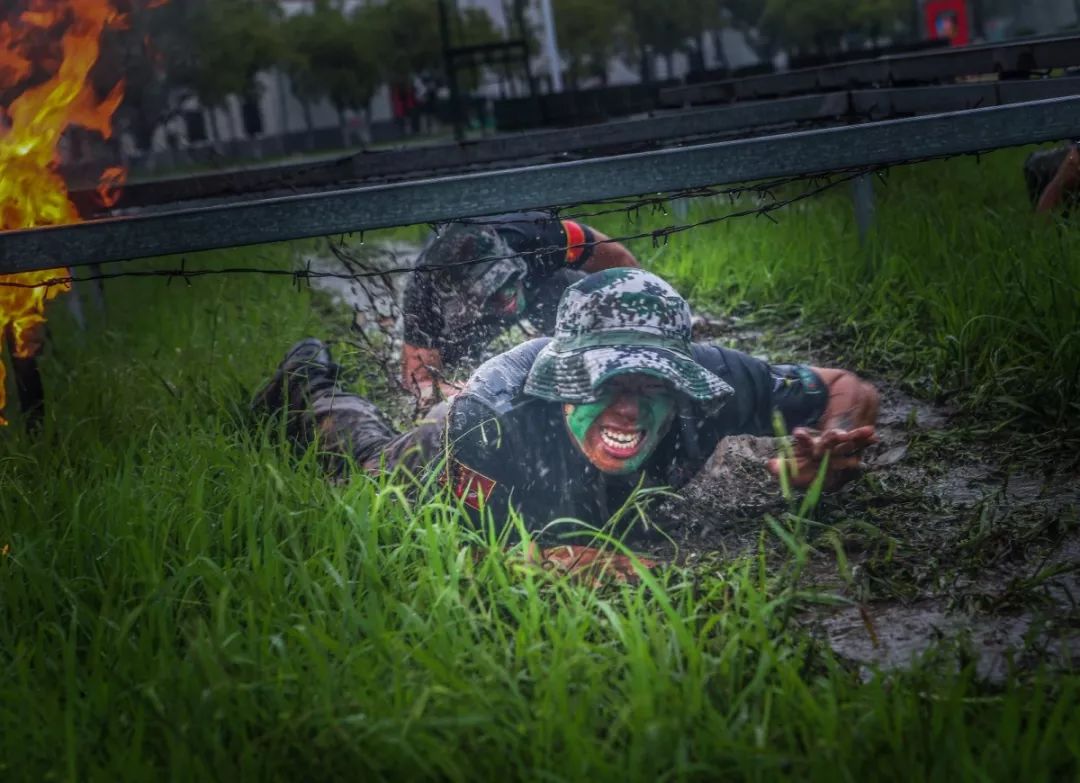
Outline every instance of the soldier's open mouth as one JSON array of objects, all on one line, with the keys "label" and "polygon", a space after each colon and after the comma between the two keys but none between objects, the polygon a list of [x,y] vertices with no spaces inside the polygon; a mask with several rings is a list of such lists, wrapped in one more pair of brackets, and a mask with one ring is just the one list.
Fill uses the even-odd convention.
[{"label": "soldier's open mouth", "polygon": [[503,295],[497,295],[492,298],[492,309],[496,312],[502,315],[513,315],[517,310],[518,297],[516,293],[508,297]]},{"label": "soldier's open mouth", "polygon": [[600,431],[601,441],[606,451],[613,457],[620,459],[626,459],[634,456],[638,451],[644,438],[645,433],[641,430],[622,430],[602,427]]}]

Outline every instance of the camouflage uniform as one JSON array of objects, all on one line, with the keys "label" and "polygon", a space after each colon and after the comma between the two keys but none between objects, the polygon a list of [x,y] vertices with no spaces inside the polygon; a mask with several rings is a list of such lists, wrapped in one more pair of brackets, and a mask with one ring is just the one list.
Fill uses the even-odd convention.
[{"label": "camouflage uniform", "polygon": [[286,436],[303,449],[316,440],[325,466],[334,477],[345,477],[350,462],[371,473],[401,467],[419,475],[441,450],[448,404],[442,403],[434,407],[410,430],[399,434],[374,404],[358,395],[343,390],[338,383],[339,368],[333,363],[325,344],[309,337],[291,348],[275,373],[257,395],[254,406],[257,412],[265,414],[286,413]]},{"label": "camouflage uniform", "polygon": [[[601,524],[623,505],[637,485],[681,487],[701,468],[724,436],[734,434],[773,435],[773,414],[778,411],[788,427],[817,426],[829,397],[820,377],[802,365],[772,366],[734,350],[691,342],[690,311],[685,301],[664,281],[641,270],[619,269],[596,273],[568,289],[559,307],[555,337],[529,341],[486,362],[473,374],[463,392],[409,433],[395,434],[371,403],[339,390],[321,354],[305,364],[318,372],[296,372],[286,360],[276,382],[288,390],[288,402],[271,400],[267,407],[289,407],[292,431],[303,443],[318,431],[325,451],[351,458],[369,470],[404,465],[415,472],[437,470],[439,481],[450,486],[478,525],[489,512],[496,525],[503,525],[514,508],[533,532],[545,529],[553,519],[569,518]],[[652,375],[671,383],[679,400],[676,420],[637,473],[619,477],[602,473],[589,462],[567,431],[562,405],[594,401],[606,380],[627,373]],[[318,353],[318,341],[308,341],[307,354]]]},{"label": "camouflage uniform", "polygon": [[[507,328],[523,317],[546,335],[552,332],[559,298],[567,287],[585,276],[578,268],[590,258],[593,235],[589,227],[570,221],[560,221],[543,212],[527,212],[449,224],[439,229],[422,251],[404,292],[404,341],[411,346],[438,349],[445,364],[452,365],[468,357],[477,358],[481,350]],[[524,284],[525,313],[509,316],[491,311],[491,299],[502,287],[519,280]],[[486,258],[499,259],[475,264],[475,260]]]}]

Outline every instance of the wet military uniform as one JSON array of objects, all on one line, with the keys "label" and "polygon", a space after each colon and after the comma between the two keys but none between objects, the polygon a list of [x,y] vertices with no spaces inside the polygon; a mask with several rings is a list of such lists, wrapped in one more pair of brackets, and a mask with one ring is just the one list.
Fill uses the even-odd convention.
[{"label": "wet military uniform", "polygon": [[685,404],[669,432],[639,472],[628,477],[604,475],[588,461],[567,433],[562,404],[543,400],[523,393],[529,368],[551,338],[540,338],[499,356],[482,366],[450,408],[449,439],[451,450],[448,479],[473,512],[480,512],[483,503],[491,507],[497,520],[504,518],[508,505],[519,510],[533,529],[563,516],[595,522],[605,521],[623,505],[641,478],[644,486],[683,487],[703,466],[723,437],[732,434],[773,435],[773,410],[780,412],[786,427],[815,426],[823,414],[828,394],[817,375],[805,366],[772,366],[739,352],[712,345],[693,345],[692,356],[705,368],[727,382],[734,390],[727,402],[714,411],[703,405]]},{"label": "wet military uniform", "polygon": [[[488,361],[474,373],[462,394],[436,408],[414,430],[397,434],[372,403],[338,388],[328,355],[317,340],[306,341],[295,347],[267,389],[281,388],[287,397],[267,400],[267,407],[288,409],[290,433],[303,444],[315,436],[337,472],[350,460],[372,473],[401,467],[423,477],[437,470],[439,482],[449,485],[479,525],[489,513],[496,526],[506,523],[509,508],[517,510],[534,533],[558,518],[575,518],[599,525],[620,508],[637,485],[680,487],[699,471],[724,436],[734,434],[772,435],[774,411],[779,413],[787,428],[816,425],[824,414],[829,392],[810,368],[798,365],[773,366],[734,350],[690,342],[690,312],[684,300],[662,280],[639,270],[611,270],[590,276],[569,289],[560,307],[555,337],[533,340]],[[650,374],[668,381],[680,394],[676,419],[637,474],[610,476],[594,467],[572,440],[564,421],[563,404],[590,402],[607,379],[626,373]]]},{"label": "wet military uniform", "polygon": [[[543,212],[525,212],[449,224],[440,228],[424,248],[406,286],[404,297],[404,341],[411,346],[438,349],[445,363],[455,364],[467,356],[474,356],[509,326],[524,318],[546,335],[552,332],[558,303],[565,288],[585,276],[579,269],[590,258],[594,236],[588,227],[572,221],[560,221]],[[525,312],[512,316],[492,312],[490,298],[503,287],[520,279],[524,284]],[[483,263],[472,263],[483,258],[499,259]]]}]

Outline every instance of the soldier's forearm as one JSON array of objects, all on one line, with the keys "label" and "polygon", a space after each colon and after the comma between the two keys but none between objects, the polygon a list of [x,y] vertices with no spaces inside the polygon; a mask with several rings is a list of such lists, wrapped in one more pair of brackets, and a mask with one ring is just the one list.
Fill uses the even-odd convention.
[{"label": "soldier's forearm", "polygon": [[1048,213],[1061,206],[1068,194],[1080,187],[1080,148],[1074,145],[1069,151],[1050,182],[1043,191],[1036,205],[1036,213]]},{"label": "soldier's forearm", "polygon": [[1036,212],[1042,214],[1048,213],[1057,209],[1063,201],[1067,190],[1065,183],[1060,178],[1056,177],[1047,186],[1041,195],[1036,207]]},{"label": "soldier's forearm", "polygon": [[435,377],[443,368],[441,353],[438,349],[415,346],[405,343],[402,349],[402,382],[407,389],[415,390],[426,384],[430,385],[435,382]]},{"label": "soldier's forearm", "polygon": [[639,264],[633,254],[621,243],[609,241],[609,237],[598,231],[591,229],[595,240],[599,243],[593,246],[590,258],[581,266],[582,272],[592,273],[614,268],[638,268]]},{"label": "soldier's forearm", "polygon": [[875,387],[849,371],[817,367],[813,368],[829,390],[829,397],[825,412],[819,424],[820,429],[825,430],[834,429],[851,430],[859,427],[876,424],[879,405],[879,395]]}]

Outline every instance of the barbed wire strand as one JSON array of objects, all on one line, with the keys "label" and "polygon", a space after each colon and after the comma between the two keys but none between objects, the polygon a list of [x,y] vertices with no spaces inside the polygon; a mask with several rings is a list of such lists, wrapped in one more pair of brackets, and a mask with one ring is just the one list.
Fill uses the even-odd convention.
[{"label": "barbed wire strand", "polygon": [[[636,214],[649,207],[667,214],[666,205],[673,201],[726,196],[733,205],[746,194],[754,194],[759,201],[771,200],[751,208],[724,213],[688,223],[680,223],[585,243],[587,247],[650,239],[656,248],[673,235],[738,218],[757,216],[776,221],[772,214],[796,203],[813,198],[863,176],[883,173],[888,167],[870,166],[843,170],[829,174],[782,178],[767,182],[726,188],[694,188],[632,200],[622,199],[596,202],[601,205],[612,204],[614,208],[575,213],[564,213],[562,208],[544,209],[553,219],[570,220],[616,213]],[[249,267],[188,268],[186,259],[182,259],[179,268],[106,272],[78,276],[71,274],[29,283],[13,280],[0,280],[0,287],[30,289],[127,278],[156,278],[192,280],[199,277],[254,274],[293,278],[297,285],[315,279],[356,280],[417,272],[434,273],[451,268],[489,263],[521,257],[522,252],[458,260],[429,267],[400,266],[376,269],[354,269],[345,263],[346,273],[313,269],[309,260],[303,268],[293,269]],[[808,182],[812,187],[788,198],[778,198],[774,191],[799,182]],[[485,218],[462,218],[451,222],[478,225],[496,225],[503,220]],[[523,255],[542,255],[566,250],[565,246],[549,246],[529,251]],[[359,233],[363,243],[363,232],[349,232],[341,237]]]}]

